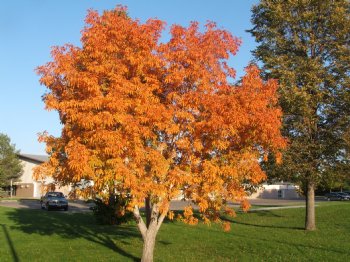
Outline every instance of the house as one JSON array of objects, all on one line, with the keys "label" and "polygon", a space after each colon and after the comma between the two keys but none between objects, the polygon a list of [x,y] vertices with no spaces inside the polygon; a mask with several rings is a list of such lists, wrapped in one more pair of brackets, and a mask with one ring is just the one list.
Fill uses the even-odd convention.
[{"label": "house", "polygon": [[42,155],[22,154],[18,154],[18,158],[19,158],[23,166],[23,173],[19,180],[14,183],[13,196],[20,197],[38,198],[42,196],[46,191],[51,190],[56,190],[62,192],[66,195],[70,192],[70,186],[56,189],[54,183],[53,185],[53,180],[47,179],[42,181],[34,180],[33,177],[33,168],[43,163],[48,160],[48,156]]},{"label": "house", "polygon": [[[23,173],[19,181],[14,183],[15,187],[13,193],[14,196],[19,197],[29,197],[38,198],[43,195],[46,191],[51,190],[56,190],[62,192],[67,196],[71,190],[71,186],[67,186],[62,188],[55,188],[55,185],[53,184],[53,180],[47,179],[44,181],[38,181],[33,179],[33,168],[48,160],[48,156],[40,155],[22,154],[18,154],[18,156],[23,165]],[[299,187],[291,183],[280,182],[272,184],[264,183],[256,192],[252,194],[249,198],[254,199],[258,198],[263,199],[300,199],[301,197],[299,194]],[[178,199],[182,199],[183,197],[181,194]]]}]

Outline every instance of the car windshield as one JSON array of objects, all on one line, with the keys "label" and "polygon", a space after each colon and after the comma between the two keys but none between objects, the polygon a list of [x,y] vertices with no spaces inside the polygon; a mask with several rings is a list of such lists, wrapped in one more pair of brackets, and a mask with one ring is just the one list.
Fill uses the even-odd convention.
[{"label": "car windshield", "polygon": [[51,192],[50,194],[49,192],[47,196],[50,197],[60,197],[60,198],[64,197],[63,193],[59,192]]}]

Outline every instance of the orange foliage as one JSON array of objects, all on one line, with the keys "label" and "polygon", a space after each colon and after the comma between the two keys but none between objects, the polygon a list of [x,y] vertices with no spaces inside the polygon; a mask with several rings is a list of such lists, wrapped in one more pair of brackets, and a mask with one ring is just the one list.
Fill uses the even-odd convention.
[{"label": "orange foliage", "polygon": [[249,210],[251,206],[249,202],[245,199],[243,201],[242,199],[241,205],[241,209],[244,211],[242,212],[247,212]]},{"label": "orange foliage", "polygon": [[[192,22],[187,28],[177,25],[170,26],[171,39],[164,44],[159,41],[165,22],[153,18],[144,23],[127,16],[124,6],[100,15],[95,11],[89,11],[82,34],[82,47],[68,45],[52,48],[53,61],[39,67],[40,83],[46,86],[49,91],[43,96],[47,110],[57,110],[63,127],[61,137],[52,137],[45,133],[39,138],[46,143],[50,160],[36,171],[36,176],[49,175],[62,184],[92,181],[93,191],[103,197],[113,190],[130,197],[128,209],[132,210],[133,206],[143,206],[145,197],[150,196],[154,205],[159,205],[162,213],[167,212],[169,201],[183,191],[184,195],[198,204],[206,219],[219,220],[219,213],[228,201],[242,200],[245,196],[243,183],[258,184],[266,178],[259,164],[259,158],[271,151],[278,153],[286,144],[280,132],[282,110],[277,106],[277,82],[272,80],[265,82],[260,78],[258,67],[248,66],[240,85],[234,86],[228,81],[235,76],[235,70],[228,65],[228,58],[235,54],[241,42],[227,31],[217,28],[214,22],[207,23],[204,32],[200,32],[198,23]],[[190,209],[186,209],[183,221],[196,225],[197,220],[193,216]],[[248,204],[242,204],[244,210]]]},{"label": "orange foliage", "polygon": [[231,224],[229,222],[225,221],[222,223],[223,230],[226,232],[230,231],[231,227]]},{"label": "orange foliage", "polygon": [[193,210],[191,206],[188,206],[184,208],[184,212],[182,221],[190,225],[196,225],[198,223],[198,219],[193,216]]},{"label": "orange foliage", "polygon": [[169,211],[167,215],[170,220],[173,220],[174,218],[174,212],[173,211]]}]

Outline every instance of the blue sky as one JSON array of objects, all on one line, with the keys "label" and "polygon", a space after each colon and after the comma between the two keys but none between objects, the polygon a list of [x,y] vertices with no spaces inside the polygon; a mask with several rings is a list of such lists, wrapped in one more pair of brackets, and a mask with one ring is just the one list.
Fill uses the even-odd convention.
[{"label": "blue sky", "polygon": [[228,30],[235,36],[240,37],[243,42],[237,55],[230,60],[230,64],[236,69],[239,76],[252,58],[251,51],[256,45],[253,38],[244,30],[251,28],[250,19],[250,9],[258,0],[147,0],[114,1],[110,0],[61,0],[57,1],[41,0],[1,0],[0,6],[0,133],[5,133],[22,153],[37,154],[45,154],[45,146],[37,141],[37,134],[46,130],[53,135],[59,135],[61,129],[57,113],[45,111],[41,97],[46,88],[38,83],[39,78],[34,71],[36,67],[50,61],[50,52],[51,46],[71,43],[80,46],[80,32],[84,25],[84,20],[87,10],[91,8],[100,11],[113,8],[118,4],[127,5],[129,16],[145,21],[149,18],[156,18],[166,21],[167,25],[175,24],[188,25],[190,21],[197,21],[203,25],[208,20],[216,22],[218,26]]}]

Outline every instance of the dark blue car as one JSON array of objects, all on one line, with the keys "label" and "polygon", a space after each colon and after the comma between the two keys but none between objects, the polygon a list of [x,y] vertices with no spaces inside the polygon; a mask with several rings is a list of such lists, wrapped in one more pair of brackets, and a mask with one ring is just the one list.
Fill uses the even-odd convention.
[{"label": "dark blue car", "polygon": [[332,200],[350,200],[350,196],[345,193],[341,192],[333,192],[325,194],[325,199],[329,201]]}]

